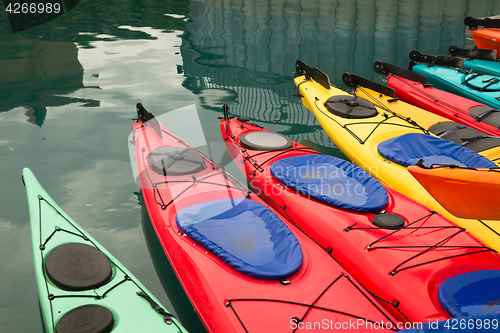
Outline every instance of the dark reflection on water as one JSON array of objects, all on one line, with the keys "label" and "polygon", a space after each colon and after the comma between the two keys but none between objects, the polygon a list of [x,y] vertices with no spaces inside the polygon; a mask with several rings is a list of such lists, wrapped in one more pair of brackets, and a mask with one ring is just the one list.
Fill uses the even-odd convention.
[{"label": "dark reflection on water", "polygon": [[142,193],[138,192],[134,194],[138,196],[141,207],[141,215],[142,227],[150,255],[156,271],[174,309],[177,317],[189,332],[198,332],[202,333],[206,331],[196,314],[195,311],[175,274],[166,256],[154,230],[144,203],[142,200]]},{"label": "dark reflection on water", "polygon": [[[73,99],[58,97],[54,94],[66,93],[83,87],[83,69],[78,60],[77,55],[78,51],[74,43],[68,42],[55,42],[25,39],[0,43],[1,56],[0,63],[2,70],[0,74],[0,112],[12,109],[19,106],[24,106],[29,114],[34,114],[36,118],[28,117],[29,121],[34,120],[35,124],[42,126],[46,113],[46,107],[62,105],[77,102]],[[98,105],[98,101],[93,102]]]},{"label": "dark reflection on water", "polygon": [[228,103],[233,113],[266,123],[279,123],[289,125],[289,130],[280,133],[289,135],[296,141],[311,141],[323,146],[334,148],[333,143],[326,137],[312,114],[303,108],[300,99],[290,96],[296,89],[291,79],[296,59],[300,59],[328,74],[333,84],[342,88],[341,74],[345,72],[350,72],[378,81],[373,68],[374,61],[381,60],[404,67],[408,66],[408,54],[413,48],[428,53],[446,53],[449,45],[454,44],[466,45],[463,19],[466,15],[483,16],[500,11],[500,2],[485,1],[480,4],[467,0],[418,1],[408,0],[309,1],[295,0],[284,1],[250,0],[222,2],[215,0],[191,1],[189,14],[191,19],[183,36],[182,52],[184,73],[187,77],[183,85],[195,93],[204,107],[220,110],[222,103]]},{"label": "dark reflection on water", "polygon": [[[407,67],[409,50],[415,49],[431,54],[446,54],[450,44],[466,47],[464,16],[483,17],[500,13],[500,0],[231,0],[124,0],[82,1],[67,14],[46,24],[15,34],[11,32],[7,16],[0,14],[0,177],[0,230],[0,250],[9,254],[0,260],[0,274],[4,282],[3,296],[0,300],[0,327],[7,332],[40,332],[41,323],[30,319],[39,317],[31,255],[26,197],[20,179],[21,168],[31,167],[46,189],[75,220],[87,229],[161,299],[163,290],[155,276],[160,276],[180,317],[192,315],[192,309],[186,310],[175,304],[181,289],[162,272],[165,263],[156,263],[163,251],[149,249],[157,270],[148,257],[142,229],[139,224],[141,213],[131,194],[136,188],[131,174],[126,139],[130,131],[136,102],[142,101],[148,109],[158,114],[196,103],[207,141],[222,144],[215,115],[224,103],[229,103],[231,113],[245,116],[267,128],[284,134],[328,154],[343,156],[298,98],[290,96],[297,91],[292,81],[295,61],[299,59],[327,73],[332,83],[342,88],[341,73],[349,72],[380,82],[372,68],[375,61],[380,60]],[[0,13],[4,13],[4,3],[0,1]],[[146,238],[150,232],[144,227]]]}]

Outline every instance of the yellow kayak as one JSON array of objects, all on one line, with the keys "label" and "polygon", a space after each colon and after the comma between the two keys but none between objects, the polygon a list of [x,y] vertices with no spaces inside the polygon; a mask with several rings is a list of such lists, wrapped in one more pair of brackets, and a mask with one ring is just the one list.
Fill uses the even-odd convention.
[{"label": "yellow kayak", "polygon": [[[325,131],[340,150],[354,163],[364,169],[383,183],[407,195],[446,217],[469,232],[495,250],[500,251],[500,221],[485,221],[455,217],[445,209],[431,196],[407,170],[407,166],[383,156],[379,152],[379,146],[386,148],[398,145],[397,139],[408,138],[412,141],[418,139],[431,139],[457,146],[449,141],[441,140],[428,131],[430,127],[440,122],[438,116],[412,106],[410,115],[409,105],[391,97],[391,89],[370,81],[366,85],[384,93],[365,88],[358,88],[356,96],[330,85],[328,77],[318,69],[309,67],[298,59],[295,82],[304,105],[314,114]],[[346,73],[343,82],[360,78]],[[495,163],[488,161],[487,166],[477,165],[475,167],[497,167]],[[463,149],[468,153],[484,158],[467,149]],[[488,155],[496,152],[487,150]],[[484,150],[481,154],[486,155]]]}]

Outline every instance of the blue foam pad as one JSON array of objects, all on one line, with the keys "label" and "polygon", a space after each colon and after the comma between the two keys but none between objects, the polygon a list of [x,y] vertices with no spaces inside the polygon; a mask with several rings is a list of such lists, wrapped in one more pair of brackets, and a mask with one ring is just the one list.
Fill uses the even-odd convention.
[{"label": "blue foam pad", "polygon": [[386,206],[388,201],[387,193],[382,184],[360,168],[347,161],[332,156],[322,155],[302,155],[282,159],[273,163],[270,169],[272,175],[285,185],[301,193],[331,205],[348,210],[367,212],[377,212]]},{"label": "blue foam pad", "polygon": [[433,164],[456,165],[464,167],[483,168],[493,168],[498,166],[495,163],[471,150],[461,146],[453,142],[436,137],[419,133],[409,133],[398,137],[392,138],[382,142],[378,146],[378,151],[380,155],[389,160],[404,166],[415,165],[420,159],[424,160],[424,165],[429,166]]},{"label": "blue foam pad", "polygon": [[180,229],[235,269],[250,276],[262,279],[279,279],[287,277],[293,274],[301,267],[303,256],[301,247],[295,236],[277,215],[263,205],[250,199],[234,198],[209,201],[183,208],[176,214],[176,221]]}]

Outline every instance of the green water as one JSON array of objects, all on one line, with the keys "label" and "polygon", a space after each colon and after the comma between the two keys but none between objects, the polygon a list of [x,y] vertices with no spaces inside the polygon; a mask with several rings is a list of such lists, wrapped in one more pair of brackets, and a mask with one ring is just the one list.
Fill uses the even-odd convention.
[{"label": "green water", "polygon": [[[46,189],[62,208],[134,273],[170,310],[175,311],[163,288],[171,286],[170,297],[179,298],[179,284],[156,272],[152,259],[163,255],[145,229],[128,155],[127,139],[138,102],[157,115],[194,104],[208,143],[221,143],[217,119],[223,102],[229,103],[231,112],[246,116],[269,129],[322,146],[330,153],[342,156],[324,133],[313,117],[292,94],[296,91],[292,81],[295,61],[299,59],[326,72],[333,84],[343,87],[341,76],[346,71],[381,82],[372,70],[373,62],[380,59],[406,68],[410,49],[432,54],[446,54],[449,45],[466,46],[464,16],[484,17],[500,13],[500,0],[362,0],[314,1],[286,0],[126,1],[82,1],[70,12],[49,23],[13,34],[2,4],[0,4],[0,249],[0,332],[42,332],[33,268],[28,210],[20,173],[23,167],[30,167]],[[188,128],[193,119],[181,116],[176,120]],[[188,141],[192,132],[178,133]],[[183,319],[192,322],[189,312]],[[167,265],[155,260],[157,267]]]}]

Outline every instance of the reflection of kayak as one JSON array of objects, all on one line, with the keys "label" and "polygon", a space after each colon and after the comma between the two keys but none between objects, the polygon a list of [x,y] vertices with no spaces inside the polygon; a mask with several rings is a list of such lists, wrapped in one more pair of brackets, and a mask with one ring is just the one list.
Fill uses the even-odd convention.
[{"label": "reflection of kayak", "polygon": [[376,294],[389,311],[400,320],[419,321],[429,317],[440,321],[451,317],[436,301],[438,289],[450,277],[471,271],[500,268],[500,257],[475,239],[440,215],[430,212],[428,208],[389,188],[385,188],[366,172],[346,161],[332,156],[322,155],[280,134],[268,131],[245,121],[229,119],[226,114],[221,123],[221,132],[229,151],[247,177],[249,183],[256,192],[277,210],[283,212],[291,221],[328,251],[359,281],[369,290]]},{"label": "reflection of kayak", "polygon": [[500,77],[490,74],[478,73],[462,70],[464,59],[442,56],[430,56],[421,54],[415,50],[410,53],[410,69],[414,72],[426,76],[428,80],[435,88],[447,91],[451,93],[483,103],[494,108],[500,108],[500,101],[496,98],[500,96]]},{"label": "reflection of kayak", "polygon": [[[209,332],[292,332],[300,328],[306,328],[315,322],[330,324],[360,321],[365,324],[395,323],[395,319],[384,311],[369,294],[336,263],[334,259],[303,234],[294,229],[290,230],[291,224],[279,216],[252,192],[202,154],[159,124],[160,123],[138,103],[138,122],[134,124],[133,141],[136,147],[138,169],[144,201],[156,233],[164,251],[198,315]],[[357,331],[355,327],[341,327]]]},{"label": "reflection of kayak", "polygon": [[445,208],[456,217],[491,220],[500,220],[500,209],[499,205],[500,191],[500,173],[498,169],[472,169],[441,167],[427,168],[423,168],[416,166],[409,166],[408,170],[431,195]]},{"label": "reflection of kayak", "polygon": [[30,214],[35,270],[39,294],[39,300],[46,332],[64,332],[69,333],[84,332],[186,332],[176,319],[172,317],[158,301],[118,260],[77,224],[56,204],[40,185],[30,169],[23,169],[23,178],[26,188]]},{"label": "reflection of kayak", "polygon": [[[435,88],[431,85],[426,84],[427,78],[418,74],[393,65],[379,61],[373,65],[377,73],[387,78],[387,86],[394,89],[394,96],[405,102],[419,107],[456,122],[470,127],[484,133],[473,132],[462,127],[462,130],[468,131],[463,138],[476,138],[474,142],[478,144],[478,140],[480,136],[486,134],[496,136],[500,136],[500,111],[485,105],[479,102],[455,95]],[[487,142],[497,141],[498,139],[493,140],[483,137],[482,142]],[[447,137],[454,131],[448,131],[447,133],[442,133]],[[459,124],[453,126],[456,130],[460,130]],[[461,143],[467,143],[461,140]]]},{"label": "reflection of kayak", "polygon": [[138,195],[139,203],[141,207],[141,222],[144,235],[146,240],[146,244],[156,272],[160,281],[179,320],[189,332],[196,332],[205,333],[206,331],[189,300],[164,253],[163,249],[157,237],[152,225],[146,208],[143,201],[142,193],[136,192]]},{"label": "reflection of kayak", "polygon": [[[370,89],[359,87],[355,97],[333,86],[327,89],[311,76],[301,75],[302,71],[299,62],[298,75],[294,81],[303,97],[302,101],[306,107],[314,113],[321,125],[340,150],[355,164],[368,171],[381,182],[408,196],[435,211],[440,213],[453,222],[462,227],[494,249],[500,252],[500,224],[496,221],[485,221],[457,218],[448,212],[411,176],[406,167],[417,163],[422,157],[427,157],[428,163],[459,163],[457,153],[468,155],[472,160],[462,162],[471,167],[496,167],[497,165],[472,151],[450,142],[425,134],[427,130],[418,123],[433,115],[419,116],[402,115],[394,111],[396,106],[407,104]],[[332,98],[342,100],[352,104],[366,105],[366,107],[353,109],[349,112],[364,118],[346,118],[331,112],[326,108],[325,103]],[[333,104],[339,115],[351,110],[346,106],[343,110]],[[319,81],[326,82],[323,72]],[[443,155],[444,150],[452,154]],[[372,103],[360,96],[366,96]],[[400,148],[400,152],[393,150]],[[414,151],[412,147],[419,148]],[[396,110],[405,109],[401,107]]]}]

